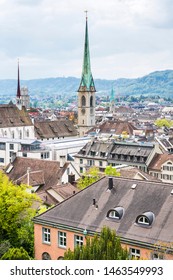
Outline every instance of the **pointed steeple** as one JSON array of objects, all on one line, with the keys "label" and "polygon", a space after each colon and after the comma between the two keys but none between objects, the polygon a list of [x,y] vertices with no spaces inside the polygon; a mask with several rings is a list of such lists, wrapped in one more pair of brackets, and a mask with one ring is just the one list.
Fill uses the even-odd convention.
[{"label": "pointed steeple", "polygon": [[20,85],[20,81],[19,70],[19,59],[18,61],[18,75],[17,88],[17,99],[20,99],[21,97]]},{"label": "pointed steeple", "polygon": [[111,92],[110,96],[110,100],[111,102],[114,101],[115,97],[115,92],[113,86]]},{"label": "pointed steeple", "polygon": [[89,46],[88,26],[88,19],[86,14],[86,19],[85,36],[84,51],[83,64],[82,75],[80,84],[78,92],[82,91],[94,92],[96,91],[93,78],[91,71],[90,57]]}]

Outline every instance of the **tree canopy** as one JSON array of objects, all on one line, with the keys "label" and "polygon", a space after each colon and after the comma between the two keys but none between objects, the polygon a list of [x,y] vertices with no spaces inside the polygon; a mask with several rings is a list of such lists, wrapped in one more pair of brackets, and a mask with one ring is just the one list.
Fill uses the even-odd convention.
[{"label": "tree canopy", "polygon": [[93,183],[97,181],[102,176],[99,173],[99,169],[97,167],[93,166],[94,167],[91,167],[88,171],[84,173],[82,177],[78,180],[77,186],[79,189],[83,189]]},{"label": "tree canopy", "polygon": [[100,234],[95,234],[95,236],[90,238],[91,237],[86,237],[86,245],[80,246],[75,247],[74,251],[73,251],[69,249],[66,253],[65,251],[64,258],[66,260],[126,260],[130,259],[130,256],[126,248],[121,247],[120,239],[116,234],[116,232],[107,227],[103,227]]},{"label": "tree canopy", "polygon": [[117,171],[115,167],[112,167],[112,165],[108,165],[107,167],[106,165],[105,172],[104,171],[105,175],[112,176],[118,176],[116,177],[120,176],[120,172]]},{"label": "tree canopy", "polygon": [[18,248],[10,248],[1,258],[1,260],[29,260],[31,259],[27,251],[22,247]]},{"label": "tree canopy", "polygon": [[161,128],[162,127],[164,126],[170,128],[172,125],[173,127],[173,121],[171,120],[169,120],[165,118],[163,119],[158,119],[155,121],[155,125],[156,125]]},{"label": "tree canopy", "polygon": [[92,166],[88,171],[84,173],[78,181],[77,186],[79,189],[83,189],[92,184],[98,180],[105,175],[110,176],[120,176],[120,174],[116,169],[115,167],[111,167],[113,166],[111,165],[106,166],[106,167],[104,172],[100,172],[98,167]]},{"label": "tree canopy", "polygon": [[20,248],[21,246],[25,248],[28,253],[32,255],[33,247],[33,226],[32,219],[35,215],[36,211],[33,206],[35,202],[40,203],[40,199],[39,199],[36,194],[29,193],[27,189],[29,187],[25,185],[16,186],[18,185],[13,184],[3,172],[0,172],[0,245],[6,241],[8,241],[11,245],[11,247],[15,247]]}]

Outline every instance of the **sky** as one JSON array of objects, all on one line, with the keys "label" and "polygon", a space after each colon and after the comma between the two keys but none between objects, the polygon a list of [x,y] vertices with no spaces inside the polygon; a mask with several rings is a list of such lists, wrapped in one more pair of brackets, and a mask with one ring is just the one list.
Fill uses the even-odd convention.
[{"label": "sky", "polygon": [[105,79],[134,78],[141,77],[155,71],[173,69],[173,0],[0,0],[0,79],[16,79],[18,59],[20,66],[20,78],[24,80],[54,77],[67,77],[71,76],[80,78],[82,70],[85,26],[85,19],[86,15],[84,11],[88,10],[88,22],[91,68],[94,79]]}]

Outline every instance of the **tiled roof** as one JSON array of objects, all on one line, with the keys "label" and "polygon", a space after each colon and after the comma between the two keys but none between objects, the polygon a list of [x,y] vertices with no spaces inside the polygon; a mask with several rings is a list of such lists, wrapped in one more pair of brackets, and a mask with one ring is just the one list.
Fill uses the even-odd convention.
[{"label": "tiled roof", "polygon": [[11,127],[29,126],[33,126],[32,122],[27,112],[24,108],[24,107],[20,110],[13,104],[10,104],[6,105],[0,105],[0,128]]},{"label": "tiled roof", "polygon": [[160,181],[161,183],[161,180],[158,179],[145,172],[144,172],[141,170],[135,167],[130,167],[127,169],[128,168],[121,169],[119,170],[120,174],[120,177],[134,179],[139,179],[140,176],[142,180],[153,181],[159,182]]},{"label": "tiled roof", "polygon": [[153,169],[156,170],[161,170],[161,166],[167,161],[169,160],[173,162],[173,154],[156,154],[149,165],[149,170]]},{"label": "tiled roof", "polygon": [[[135,242],[142,242],[143,244],[155,244],[159,241],[164,242],[173,242],[173,204],[172,185],[164,183],[138,180],[126,179],[115,177],[113,179],[113,188],[108,191],[108,178],[104,177],[98,181],[66,200],[44,213],[34,218],[35,223],[52,225],[53,226],[64,226],[65,228],[76,229],[83,231],[85,228],[89,233],[100,232],[103,226],[107,226],[115,230],[122,239],[127,242],[131,242],[135,239]],[[136,225],[136,218],[144,213],[149,211],[153,212],[155,217],[153,224],[147,228]],[[107,218],[108,211],[119,206],[124,207],[124,215],[120,221]],[[93,200],[94,198],[97,206],[97,209],[93,204]]]},{"label": "tiled roof", "polygon": [[68,137],[77,136],[78,133],[72,122],[68,120],[57,120],[55,121],[42,121],[38,122],[38,121],[34,123],[36,137],[40,139],[49,138]]},{"label": "tiled roof", "polygon": [[110,133],[118,135],[121,135],[123,131],[124,132],[126,131],[128,135],[133,135],[133,130],[137,129],[136,128],[134,125],[126,121],[107,121],[102,124],[101,124],[94,128],[88,131],[88,133],[91,132],[96,131],[98,129],[100,130],[99,133]]},{"label": "tiled roof", "polygon": [[[44,187],[46,188],[51,187],[57,184],[58,184],[60,178],[60,174],[62,171],[60,167],[60,163],[56,161],[41,160],[37,159],[24,158],[16,157],[16,158],[11,164],[13,167],[9,173],[7,174],[11,181],[18,182],[27,183],[27,172],[28,168],[30,169],[29,174],[30,172],[30,186],[33,183],[34,186],[41,183],[42,185],[44,182]],[[8,170],[8,165],[7,168]]]},{"label": "tiled roof", "polygon": [[54,186],[45,190],[39,190],[37,193],[42,200],[47,204],[49,205],[56,204],[68,198],[78,192],[80,191],[75,187],[69,183],[64,184],[55,186]]}]

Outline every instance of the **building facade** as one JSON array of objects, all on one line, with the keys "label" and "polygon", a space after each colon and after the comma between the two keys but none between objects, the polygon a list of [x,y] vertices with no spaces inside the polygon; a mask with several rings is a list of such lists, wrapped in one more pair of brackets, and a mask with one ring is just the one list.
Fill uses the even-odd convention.
[{"label": "building facade", "polygon": [[84,245],[86,241],[86,237],[91,237],[96,233],[100,233],[103,227],[106,226],[116,231],[121,240],[121,244],[128,249],[131,256],[143,259],[173,259],[173,252],[172,248],[173,236],[173,226],[172,222],[173,216],[173,190],[171,184],[130,179],[118,178],[119,177],[110,178],[104,177],[98,181],[46,212],[34,218],[35,254],[36,260],[47,259],[62,259],[65,253],[69,248],[73,251],[76,245]]}]

